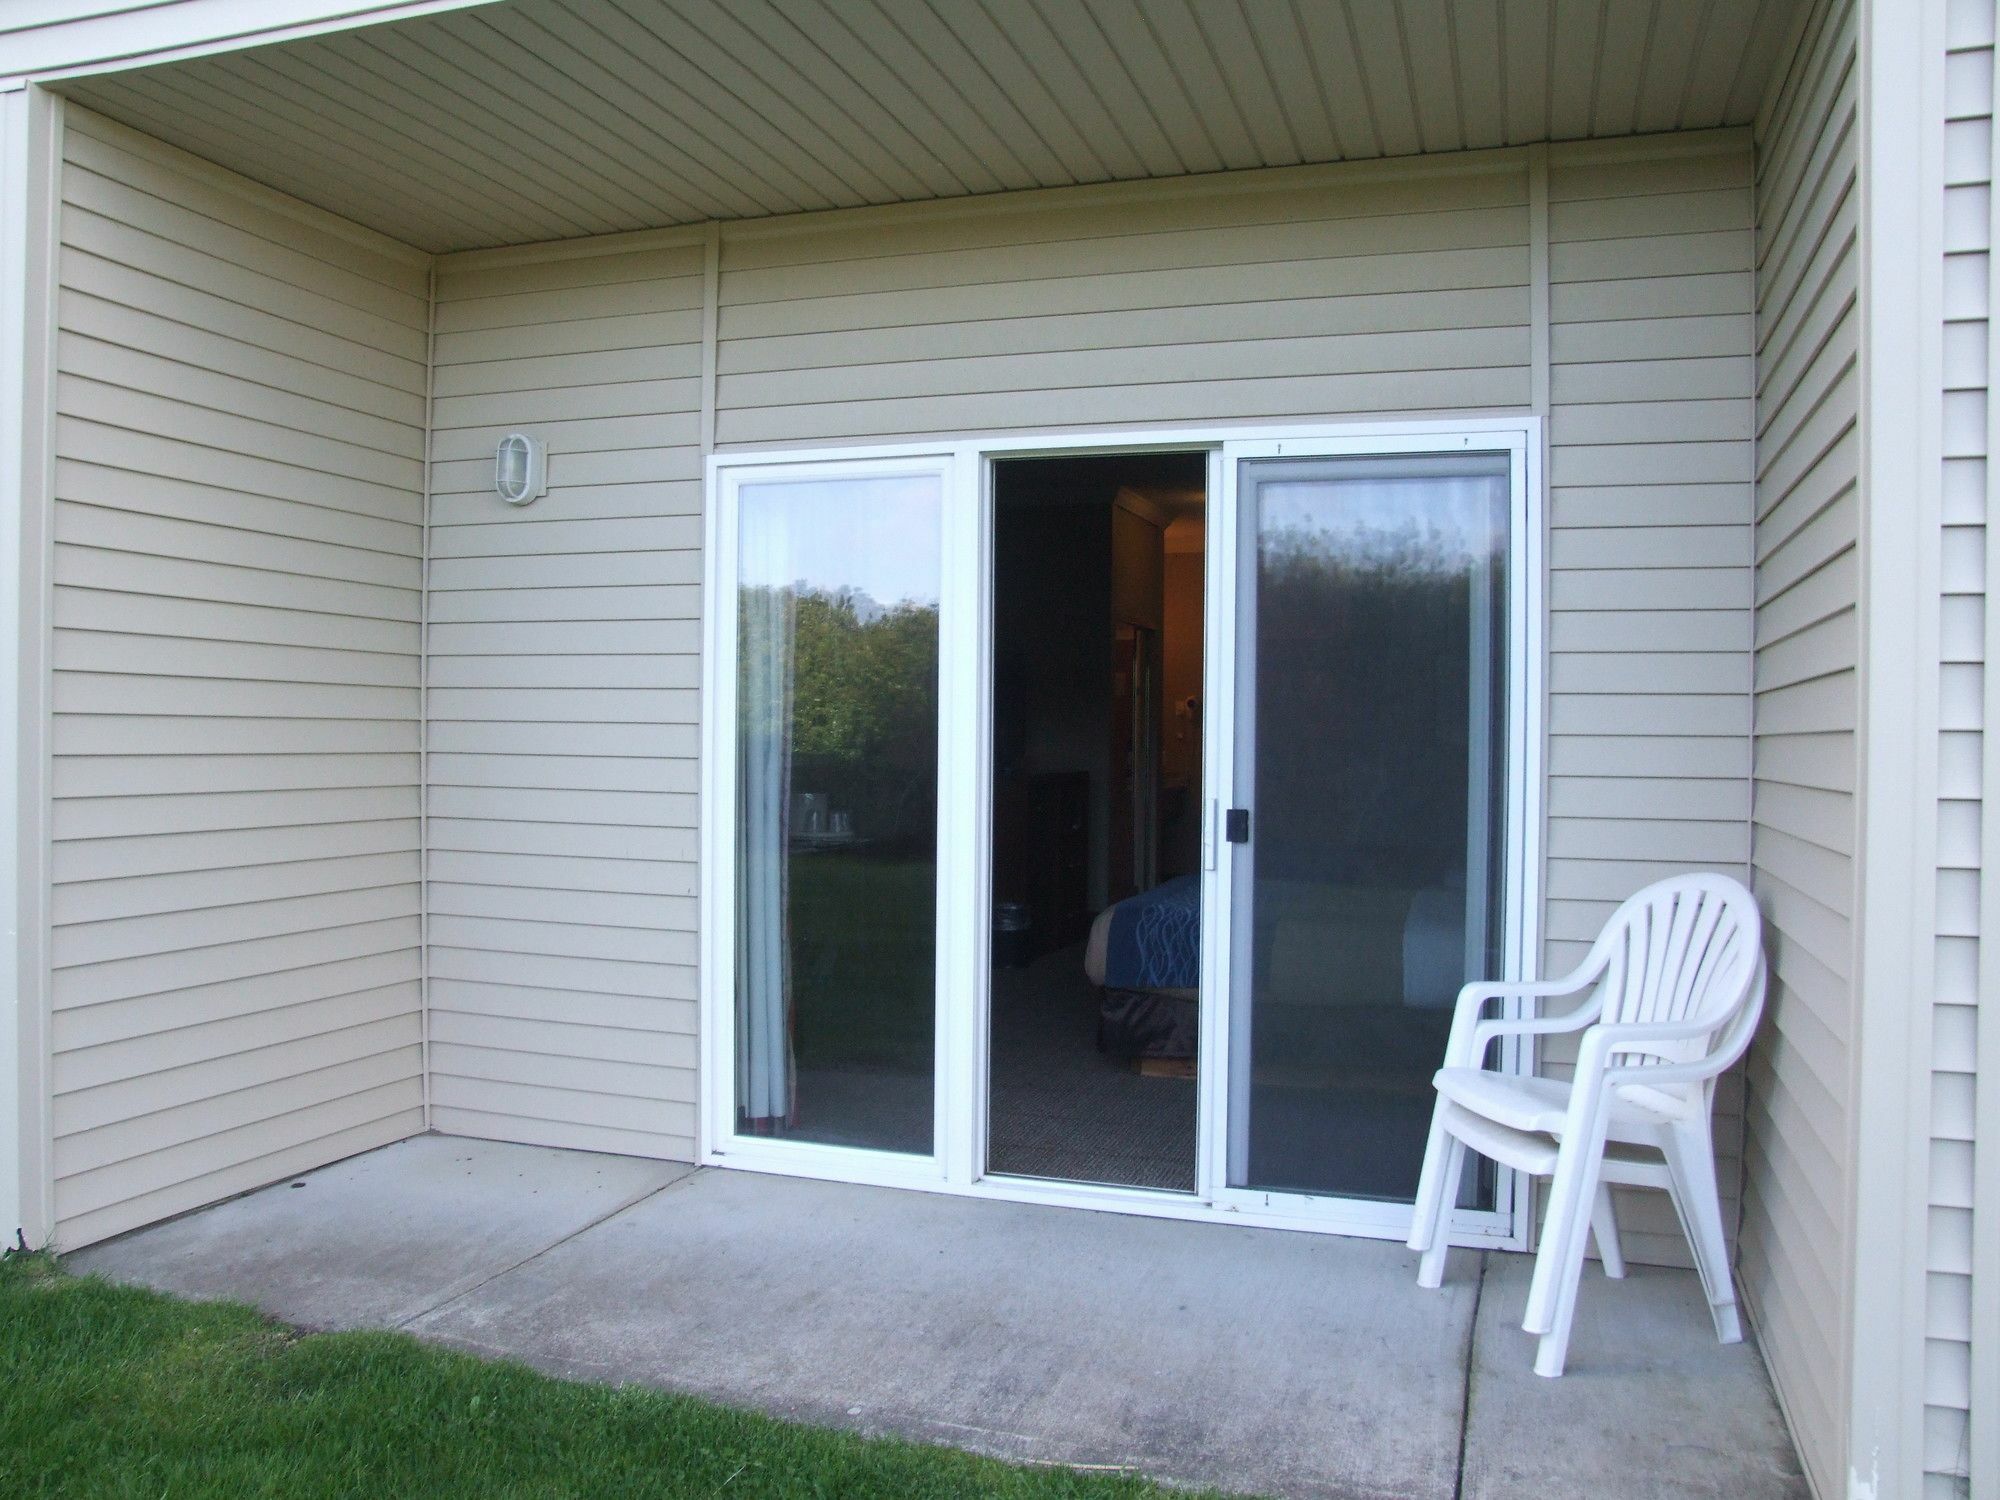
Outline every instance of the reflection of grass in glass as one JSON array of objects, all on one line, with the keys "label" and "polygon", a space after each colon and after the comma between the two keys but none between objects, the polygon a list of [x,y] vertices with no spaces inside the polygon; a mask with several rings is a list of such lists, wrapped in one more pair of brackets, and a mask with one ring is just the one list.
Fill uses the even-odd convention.
[{"label": "reflection of grass in glass", "polygon": [[800,1067],[871,1066],[929,1075],[934,1061],[935,868],[931,861],[826,852],[793,855],[789,869],[796,1057]]}]

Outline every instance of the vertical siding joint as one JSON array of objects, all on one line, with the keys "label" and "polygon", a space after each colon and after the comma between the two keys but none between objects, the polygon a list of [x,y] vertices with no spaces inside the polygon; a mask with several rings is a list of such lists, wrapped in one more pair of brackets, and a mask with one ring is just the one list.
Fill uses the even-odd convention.
[{"label": "vertical siding joint", "polygon": [[700,436],[701,452],[704,458],[713,453],[715,445],[719,322],[719,283],[721,240],[720,225],[712,221],[706,227],[704,239]]},{"label": "vertical siding joint", "polygon": [[424,425],[422,446],[417,723],[418,926],[421,1091],[423,1128],[433,1129],[431,1048],[430,829],[429,707],[433,460],[437,326],[437,259],[433,256],[426,271]]},{"label": "vertical siding joint", "polygon": [[1542,143],[1528,148],[1531,351],[1531,400],[1533,412],[1547,418],[1551,402],[1551,323],[1548,148]]}]

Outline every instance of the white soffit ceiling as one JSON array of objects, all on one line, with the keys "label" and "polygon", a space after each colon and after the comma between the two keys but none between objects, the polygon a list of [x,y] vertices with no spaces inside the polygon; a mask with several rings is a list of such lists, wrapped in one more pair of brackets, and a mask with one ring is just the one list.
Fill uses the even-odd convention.
[{"label": "white soffit ceiling", "polygon": [[293,195],[433,252],[675,224],[1030,188],[1750,123],[1804,0],[508,0],[436,16],[71,82],[64,91],[89,107]]}]

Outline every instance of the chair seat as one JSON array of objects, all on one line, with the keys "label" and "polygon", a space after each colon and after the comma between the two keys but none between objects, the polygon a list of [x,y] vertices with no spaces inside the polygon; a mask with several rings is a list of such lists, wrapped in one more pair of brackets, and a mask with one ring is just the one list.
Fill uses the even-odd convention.
[{"label": "chair seat", "polygon": [[[1565,1081],[1534,1076],[1513,1076],[1478,1068],[1450,1067],[1438,1070],[1433,1081],[1439,1095],[1470,1112],[1517,1131],[1560,1136],[1568,1108],[1571,1087]],[[1661,1129],[1668,1117],[1613,1094],[1606,1139],[1631,1144],[1654,1145]]]}]

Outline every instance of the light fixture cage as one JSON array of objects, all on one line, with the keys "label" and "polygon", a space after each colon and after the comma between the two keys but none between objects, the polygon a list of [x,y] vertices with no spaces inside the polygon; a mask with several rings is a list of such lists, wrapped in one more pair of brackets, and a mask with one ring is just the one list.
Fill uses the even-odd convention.
[{"label": "light fixture cage", "polygon": [[496,452],[495,489],[501,499],[511,505],[526,505],[546,491],[546,448],[541,441],[523,433],[513,431],[501,438]]}]

